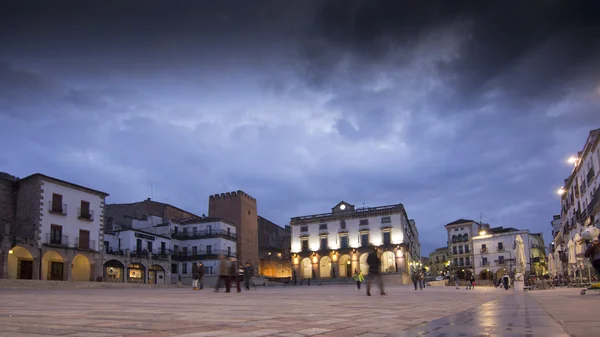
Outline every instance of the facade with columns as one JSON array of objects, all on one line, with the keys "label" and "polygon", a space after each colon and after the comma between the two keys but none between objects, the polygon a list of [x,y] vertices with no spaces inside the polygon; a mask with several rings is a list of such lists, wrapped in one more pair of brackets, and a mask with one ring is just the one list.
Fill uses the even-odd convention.
[{"label": "facade with columns", "polygon": [[93,281],[102,276],[103,215],[105,199],[109,194],[38,173],[22,179],[4,179],[2,202],[10,199],[12,207],[10,221],[6,228],[2,242],[2,277],[16,279],[83,281]]},{"label": "facade with columns", "polygon": [[381,260],[381,272],[402,275],[403,282],[409,282],[413,267],[421,261],[419,238],[415,222],[409,219],[402,204],[364,208],[357,208],[353,205],[343,201],[333,207],[329,213],[295,217],[291,219],[291,245],[293,276],[297,279],[316,279],[352,277],[355,270],[360,270],[365,276],[370,272],[366,261],[369,252],[375,247]]}]

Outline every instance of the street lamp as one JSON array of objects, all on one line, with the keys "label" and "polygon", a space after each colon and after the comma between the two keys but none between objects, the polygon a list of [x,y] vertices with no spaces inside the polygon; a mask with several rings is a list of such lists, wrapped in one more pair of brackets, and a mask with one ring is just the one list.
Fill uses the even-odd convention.
[{"label": "street lamp", "polygon": [[488,233],[484,230],[483,230],[479,232],[479,235],[482,236],[486,235]]},{"label": "street lamp", "polygon": [[580,159],[574,156],[572,156],[568,158],[567,162],[570,164],[577,164],[579,160]]},{"label": "street lamp", "polygon": [[566,190],[562,187],[558,189],[557,192],[558,195],[562,195],[565,194]]}]

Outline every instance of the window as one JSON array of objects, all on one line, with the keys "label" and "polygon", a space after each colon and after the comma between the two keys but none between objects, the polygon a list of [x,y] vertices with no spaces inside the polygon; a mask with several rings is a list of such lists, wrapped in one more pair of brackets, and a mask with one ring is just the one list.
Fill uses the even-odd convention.
[{"label": "window", "polygon": [[503,264],[505,263],[504,256],[499,256],[498,258],[498,262],[499,264]]},{"label": "window", "polygon": [[454,234],[452,237],[452,242],[455,243],[458,241],[457,238],[456,234],[455,236]]},{"label": "window", "polygon": [[212,232],[212,227],[211,225],[207,225],[207,234],[209,234],[209,236]]},{"label": "window", "polygon": [[163,256],[166,252],[166,244],[165,242],[161,242],[161,250],[160,252]]},{"label": "window", "polygon": [[212,255],[212,245],[207,245],[206,248],[206,255]]},{"label": "window", "polygon": [[462,258],[459,258],[459,266],[464,266],[464,258],[460,257]]},{"label": "window", "polygon": [[319,224],[319,230],[325,230],[329,229],[327,227],[327,223],[322,223],[324,224]]},{"label": "window", "polygon": [[381,218],[381,223],[391,223],[391,218],[388,216],[384,217]]},{"label": "window", "polygon": [[436,261],[434,262],[439,263],[439,256],[436,256],[436,260],[435,258]]},{"label": "window", "polygon": [[327,250],[328,246],[328,238],[326,237],[321,237],[320,240],[320,250]]},{"label": "window", "polygon": [[386,245],[391,245],[391,232],[388,231],[383,233],[383,244]]},{"label": "window", "polygon": [[197,227],[193,227],[192,232],[195,237],[197,234]]},{"label": "window", "polygon": [[481,247],[481,253],[486,253],[487,251],[487,249],[486,244],[482,244]]},{"label": "window", "polygon": [[340,237],[340,246],[342,249],[350,247],[349,246],[349,239],[347,235],[345,235]]},{"label": "window", "polygon": [[182,274],[187,274],[187,263],[182,263]]},{"label": "window", "polygon": [[458,265],[458,260],[459,259],[455,258],[453,260],[453,265],[456,266]]},{"label": "window", "polygon": [[54,193],[52,196],[51,212],[63,214],[63,208],[62,199],[63,201],[62,195]]},{"label": "window", "polygon": [[303,239],[305,240],[302,240],[301,245],[301,250],[304,252],[308,252],[309,250],[308,240],[307,239]]},{"label": "window", "polygon": [[469,245],[465,245],[465,253],[468,254],[470,253],[470,249]]},{"label": "window", "polygon": [[187,255],[188,251],[188,247],[182,247],[182,254],[183,256],[187,256],[188,254]]},{"label": "window", "polygon": [[176,264],[171,264],[171,273],[173,274],[177,274],[178,272],[178,267],[177,269],[178,265]]},{"label": "window", "polygon": [[442,261],[445,262],[446,261],[445,256],[442,256]]},{"label": "window", "polygon": [[51,230],[49,243],[52,244],[58,244],[58,245],[62,244],[62,226],[58,225],[51,225]]},{"label": "window", "polygon": [[456,227],[455,231],[459,231],[458,227],[457,229]]},{"label": "window", "polygon": [[227,236],[231,236],[231,228],[229,227],[227,227]]},{"label": "window", "polygon": [[197,246],[193,246],[192,249],[192,254],[193,256],[197,256],[198,255],[197,252]]},{"label": "window", "polygon": [[187,234],[188,230],[187,226],[186,228],[185,226],[182,231],[184,235]]},{"label": "window", "polygon": [[360,226],[369,225],[368,219],[361,219],[359,223]]},{"label": "window", "polygon": [[213,268],[214,267],[210,266],[206,268],[208,268],[208,274],[211,274],[212,276],[213,272]]},{"label": "window", "polygon": [[179,247],[178,245],[174,245],[174,254],[177,255],[178,255],[179,251]]},{"label": "window", "polygon": [[463,241],[468,241],[469,237],[468,234],[464,233],[466,234],[463,234]]},{"label": "window", "polygon": [[483,257],[482,260],[482,266],[486,266],[488,265],[488,261],[487,257]]},{"label": "window", "polygon": [[463,246],[461,245],[457,248],[459,248],[458,251],[459,249],[459,254],[463,254]]},{"label": "window", "polygon": [[465,260],[465,262],[466,266],[470,266],[470,257],[466,257]]},{"label": "window", "polygon": [[82,200],[80,206],[80,210],[79,217],[83,219],[89,219],[91,218],[90,207],[90,203]]},{"label": "window", "polygon": [[346,224],[345,220],[341,220],[340,223],[340,227],[342,230],[346,229]]},{"label": "window", "polygon": [[230,257],[231,255],[231,248],[229,245],[227,248],[227,256]]},{"label": "window", "polygon": [[153,249],[153,243],[152,241],[148,241],[147,244],[147,248],[148,252],[150,252],[151,253]]},{"label": "window", "polygon": [[368,233],[364,233],[360,235],[361,241],[361,247],[368,247],[369,243],[369,235]]},{"label": "window", "polygon": [[457,247],[455,246],[453,246],[452,249],[454,255],[458,254],[457,253]]},{"label": "window", "polygon": [[137,253],[141,253],[142,249],[142,241],[141,239],[137,239],[136,242],[136,251]]},{"label": "window", "polygon": [[176,225],[174,228],[174,233],[177,234],[178,232],[178,228]]},{"label": "window", "polygon": [[504,249],[503,243],[501,242],[499,242],[498,245],[498,251],[503,251]]},{"label": "window", "polygon": [[308,232],[308,226],[301,226],[300,229],[301,232]]}]

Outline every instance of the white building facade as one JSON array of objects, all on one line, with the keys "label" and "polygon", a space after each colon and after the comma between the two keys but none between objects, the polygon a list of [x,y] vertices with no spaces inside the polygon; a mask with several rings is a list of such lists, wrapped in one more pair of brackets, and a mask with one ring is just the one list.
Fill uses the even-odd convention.
[{"label": "white building facade", "polygon": [[463,219],[459,219],[444,226],[446,227],[448,239],[448,249],[450,262],[448,268],[451,275],[458,275],[461,280],[474,274],[474,255],[472,242],[473,236],[477,236],[482,227],[483,226],[473,220]]},{"label": "white building facade", "polygon": [[13,240],[8,258],[8,278],[71,281],[94,281],[102,275],[102,255],[104,235],[103,228],[103,216],[106,193],[40,174],[35,174],[15,181],[16,199],[16,221],[11,229]]},{"label": "white building facade", "polygon": [[478,235],[473,237],[472,242],[474,250],[474,271],[476,279],[498,281],[505,273],[514,277],[516,265],[515,239],[520,235],[524,243],[526,262],[526,273],[540,277],[547,273],[544,242],[542,234],[533,234],[526,230],[520,230],[512,228],[487,228]]},{"label": "white building facade", "polygon": [[561,200],[561,229],[555,233],[553,242],[550,246],[554,261],[561,261],[562,265],[557,268],[558,272],[575,276],[587,273],[584,259],[580,256],[572,257],[581,251],[585,250],[585,243],[580,236],[587,227],[600,227],[600,193],[598,189],[600,182],[600,128],[591,131],[582,150],[573,158],[574,166],[573,170],[569,177],[565,179],[564,184],[560,191],[562,195]]},{"label": "white building facade", "polygon": [[132,282],[156,284],[173,283],[191,283],[191,271],[193,263],[202,262],[205,267],[205,276],[216,276],[218,272],[218,265],[219,257],[237,257],[236,230],[235,225],[221,219],[203,217],[180,221],[169,220],[161,217],[149,215],[142,219],[132,219],[132,228],[122,226],[118,224],[113,224],[115,230],[107,234],[105,244],[107,253],[105,258],[104,271],[106,280],[116,282]]},{"label": "white building facade", "polygon": [[330,213],[295,217],[291,219],[291,246],[293,274],[296,279],[351,277],[355,270],[360,270],[364,275],[368,274],[367,256],[376,246],[381,260],[381,272],[404,274],[407,283],[413,266],[419,265],[421,259],[419,238],[415,222],[409,219],[402,204],[358,209],[353,205],[342,201],[332,208]]}]

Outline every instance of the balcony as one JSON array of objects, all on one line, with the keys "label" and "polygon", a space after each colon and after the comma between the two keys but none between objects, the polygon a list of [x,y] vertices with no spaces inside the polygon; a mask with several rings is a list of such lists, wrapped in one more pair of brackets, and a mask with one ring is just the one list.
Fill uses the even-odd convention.
[{"label": "balcony", "polygon": [[197,260],[216,259],[221,255],[228,257],[237,257],[237,254],[234,252],[229,253],[227,250],[210,250],[212,251],[197,252],[195,255],[191,254],[185,255],[181,252],[175,252],[172,256],[172,260],[177,261],[193,261]]},{"label": "balcony", "polygon": [[480,251],[481,254],[488,253],[488,249],[486,248],[481,248]]},{"label": "balcony", "polygon": [[93,221],[94,219],[94,212],[93,210],[85,209],[78,208],[78,212],[77,212],[79,220]]},{"label": "balcony", "polygon": [[236,241],[237,237],[235,233],[229,232],[225,230],[212,230],[208,231],[200,231],[189,233],[191,232],[184,232],[172,233],[171,236],[173,239],[184,240],[200,239],[209,238],[223,238],[231,240]]},{"label": "balcony", "polygon": [[62,235],[52,235],[52,233],[47,233],[46,235],[46,239],[44,243],[48,245],[62,247],[68,247],[68,236]]},{"label": "balcony", "polygon": [[92,240],[84,238],[78,238],[75,238],[75,242],[74,247],[78,249],[87,250],[96,250],[96,244],[95,240]]},{"label": "balcony", "polygon": [[505,250],[505,248],[503,247],[497,247],[496,251],[499,252],[504,252]]},{"label": "balcony", "polygon": [[490,264],[490,262],[488,261],[482,261],[481,264],[481,266],[489,266]]},{"label": "balcony", "polygon": [[67,214],[67,205],[63,203],[56,203],[52,201],[50,201],[48,202],[49,206],[49,211],[50,213],[63,216]]}]

